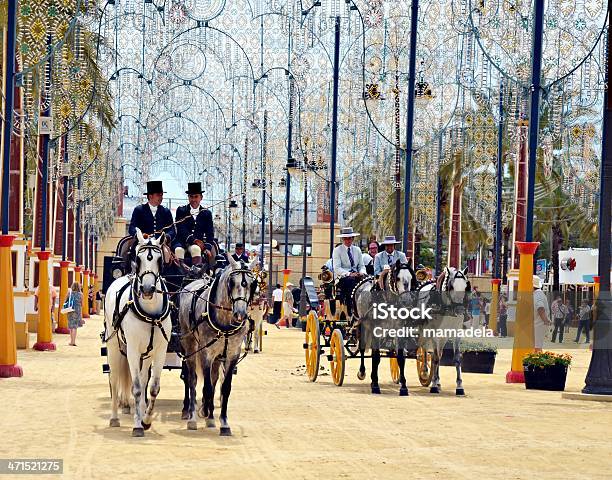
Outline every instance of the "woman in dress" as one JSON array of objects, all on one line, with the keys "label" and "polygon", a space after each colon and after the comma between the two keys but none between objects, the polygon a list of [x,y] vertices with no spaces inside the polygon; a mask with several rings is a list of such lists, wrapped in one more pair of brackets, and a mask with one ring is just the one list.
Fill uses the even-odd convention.
[{"label": "woman in dress", "polygon": [[73,282],[68,296],[66,299],[67,303],[72,296],[72,303],[73,311],[68,314],[68,327],[70,331],[70,341],[69,345],[76,346],[76,338],[77,330],[82,324],[82,305],[83,297],[81,291],[81,285],[77,282]]}]

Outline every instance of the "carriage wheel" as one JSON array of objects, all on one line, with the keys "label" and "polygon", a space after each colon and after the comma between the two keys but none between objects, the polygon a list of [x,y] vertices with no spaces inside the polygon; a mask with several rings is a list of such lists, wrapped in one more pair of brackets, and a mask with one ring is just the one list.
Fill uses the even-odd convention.
[{"label": "carriage wheel", "polygon": [[345,362],[345,355],[343,338],[342,333],[339,329],[335,329],[332,334],[330,342],[330,365],[332,378],[336,386],[342,386],[344,378]]},{"label": "carriage wheel", "polygon": [[419,378],[421,385],[425,387],[429,386],[432,380],[433,375],[432,360],[433,355],[428,352],[424,347],[418,347],[416,354],[416,358],[417,370]]},{"label": "carriage wheel", "polygon": [[310,311],[307,318],[304,347],[305,351],[306,368],[309,379],[312,382],[316,381],[319,369],[320,352],[319,335],[319,321],[315,312],[314,311]]},{"label": "carriage wheel", "polygon": [[400,375],[399,369],[399,365],[397,359],[398,358],[393,357],[391,358],[390,359],[390,366],[391,378],[393,382],[393,383],[398,384]]}]

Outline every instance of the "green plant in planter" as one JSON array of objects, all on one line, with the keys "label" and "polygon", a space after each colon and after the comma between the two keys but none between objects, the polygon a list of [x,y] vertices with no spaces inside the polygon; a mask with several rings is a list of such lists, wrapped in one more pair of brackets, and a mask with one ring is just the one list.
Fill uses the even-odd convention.
[{"label": "green plant in planter", "polygon": [[543,352],[536,352],[528,354],[523,360],[523,366],[533,366],[543,368],[555,365],[570,366],[572,358],[570,354],[559,354],[548,351]]},{"label": "green plant in planter", "polygon": [[480,342],[462,342],[460,345],[460,350],[462,353],[471,352],[488,352],[497,353],[497,346],[489,344]]}]

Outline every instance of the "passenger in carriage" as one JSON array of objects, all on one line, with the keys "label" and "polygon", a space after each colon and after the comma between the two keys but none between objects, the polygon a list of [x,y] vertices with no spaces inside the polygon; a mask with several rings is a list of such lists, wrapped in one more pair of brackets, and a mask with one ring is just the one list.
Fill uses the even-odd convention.
[{"label": "passenger in carriage", "polygon": [[349,317],[352,313],[351,298],[352,292],[358,281],[366,274],[366,270],[360,248],[353,245],[354,238],[360,234],[354,232],[351,227],[341,228],[339,236],[342,240],[343,244],[334,248],[332,257],[335,276],[339,277],[338,285],[340,292],[339,296],[341,301],[347,308]]},{"label": "passenger in carriage", "polygon": [[166,238],[168,242],[172,241],[176,234],[172,214],[169,209],[161,205],[163,198],[163,186],[161,181],[149,181],[147,184],[147,191],[145,192],[148,202],[137,206],[133,211],[128,231],[130,235],[135,236],[138,227],[143,234],[159,236],[162,231],[166,234]]},{"label": "passenger in carriage", "polygon": [[394,246],[402,242],[396,240],[394,235],[384,237],[386,238],[379,245],[385,249],[377,254],[374,259],[374,275],[378,276],[382,273],[386,266],[393,266],[399,259],[401,263],[408,263],[407,259],[404,253],[396,249]]},{"label": "passenger in carriage", "polygon": [[214,227],[212,215],[210,211],[201,205],[203,191],[201,187],[201,182],[192,182],[188,184],[188,190],[185,192],[188,196],[189,204],[177,208],[176,215],[176,224],[177,234],[173,247],[177,258],[184,259],[186,251],[190,253],[192,261],[192,265],[198,265],[202,264],[202,254],[210,251],[209,245],[214,241]]},{"label": "passenger in carriage", "polygon": [[370,241],[368,245],[368,252],[363,254],[363,261],[368,275],[374,275],[374,259],[379,252],[379,246],[378,242],[374,241]]}]

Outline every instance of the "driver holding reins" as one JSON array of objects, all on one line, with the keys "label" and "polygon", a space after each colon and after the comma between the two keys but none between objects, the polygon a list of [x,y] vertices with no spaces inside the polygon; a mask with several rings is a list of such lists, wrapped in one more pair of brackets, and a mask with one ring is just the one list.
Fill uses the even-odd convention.
[{"label": "driver holding reins", "polygon": [[175,236],[176,232],[172,214],[170,210],[162,205],[164,191],[162,181],[149,181],[147,184],[147,191],[143,194],[147,196],[147,203],[139,205],[134,208],[129,227],[129,235],[135,236],[137,227],[144,234],[159,237],[163,231],[166,235],[166,241],[171,242]]},{"label": "driver holding reins", "polygon": [[201,182],[189,182],[187,191],[185,192],[188,196],[189,204],[177,208],[176,213],[176,223],[177,235],[173,245],[176,257],[180,259],[184,259],[186,250],[190,253],[192,260],[192,265],[197,265],[202,264],[202,254],[210,248],[205,244],[214,242],[214,227],[212,215],[210,211],[201,205],[203,191],[201,187]]},{"label": "driver holding reins", "polygon": [[334,248],[332,258],[334,274],[339,278],[338,284],[340,291],[340,298],[342,302],[347,308],[348,315],[352,314],[351,298],[352,292],[358,281],[366,274],[366,270],[360,248],[353,245],[354,238],[360,234],[355,233],[351,227],[342,228],[338,237],[342,239],[343,244],[339,245]]}]

